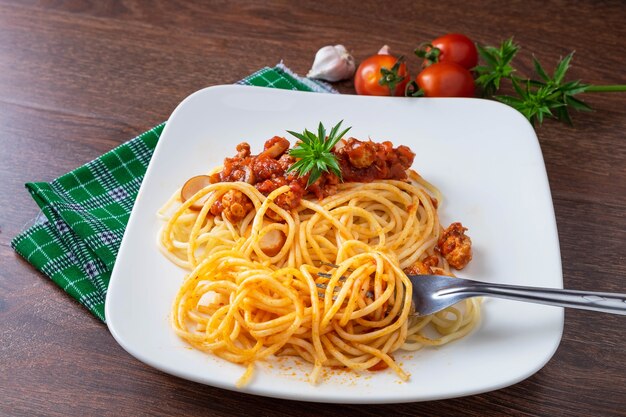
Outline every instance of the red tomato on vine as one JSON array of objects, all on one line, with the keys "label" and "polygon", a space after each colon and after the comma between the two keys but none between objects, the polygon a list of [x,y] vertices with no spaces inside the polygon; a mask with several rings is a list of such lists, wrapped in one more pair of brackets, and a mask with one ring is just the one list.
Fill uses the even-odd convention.
[{"label": "red tomato on vine", "polygon": [[354,83],[357,94],[362,95],[387,96],[403,96],[407,82],[409,82],[410,78],[406,65],[403,61],[403,58],[397,58],[391,55],[386,55],[378,54],[369,57],[362,62],[357,69],[355,74]]},{"label": "red tomato on vine", "polygon": [[422,95],[428,97],[473,97],[475,88],[474,80],[470,72],[465,68],[455,63],[449,62],[441,62],[430,65],[419,73],[415,80],[419,89],[416,95]]},{"label": "red tomato on vine", "polygon": [[452,62],[458,64],[467,69],[470,70],[476,66],[478,62],[478,54],[476,46],[473,41],[463,34],[451,33],[437,38],[430,43],[418,48],[415,52],[417,56],[425,59],[425,66],[440,62]]}]

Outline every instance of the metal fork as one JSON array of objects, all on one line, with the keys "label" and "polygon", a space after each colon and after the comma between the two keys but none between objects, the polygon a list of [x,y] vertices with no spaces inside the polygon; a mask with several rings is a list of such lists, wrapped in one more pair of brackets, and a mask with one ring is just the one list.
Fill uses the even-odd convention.
[{"label": "metal fork", "polygon": [[[415,307],[415,313],[418,317],[433,314],[468,298],[479,296],[487,296],[564,307],[581,309],[622,315],[626,315],[626,294],[557,289],[521,286],[490,283],[438,275],[407,275],[413,285],[412,299]],[[320,273],[317,275],[329,278],[329,274]],[[325,284],[318,284],[319,289],[325,289]]]},{"label": "metal fork", "polygon": [[557,289],[521,286],[490,283],[437,275],[407,275],[413,285],[413,292],[412,297],[415,307],[416,314],[420,316],[433,314],[467,298],[478,296],[487,296],[564,307],[582,309],[615,314],[626,315],[626,294]]}]

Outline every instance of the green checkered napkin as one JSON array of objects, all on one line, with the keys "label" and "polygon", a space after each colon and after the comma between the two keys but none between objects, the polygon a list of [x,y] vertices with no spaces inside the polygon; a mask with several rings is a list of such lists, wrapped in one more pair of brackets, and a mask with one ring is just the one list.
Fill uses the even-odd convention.
[{"label": "green checkered napkin", "polygon": [[[35,224],[12,239],[12,247],[33,266],[53,280],[56,284],[90,310],[96,316],[104,322],[104,304],[111,273],[129,216],[142,180],[156,145],[165,125],[164,123],[117,147],[98,158],[50,182],[27,183],[26,187],[43,212]],[[327,92],[337,92],[327,85],[297,76],[281,63],[273,68],[266,67],[238,82],[238,84],[306,91]]]}]

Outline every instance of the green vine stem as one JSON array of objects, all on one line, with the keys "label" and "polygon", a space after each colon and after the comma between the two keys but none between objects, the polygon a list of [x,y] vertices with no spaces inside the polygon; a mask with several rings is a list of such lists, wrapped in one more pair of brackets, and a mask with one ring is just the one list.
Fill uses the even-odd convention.
[{"label": "green vine stem", "polygon": [[626,92],[626,85],[589,85],[585,90],[584,92]]}]

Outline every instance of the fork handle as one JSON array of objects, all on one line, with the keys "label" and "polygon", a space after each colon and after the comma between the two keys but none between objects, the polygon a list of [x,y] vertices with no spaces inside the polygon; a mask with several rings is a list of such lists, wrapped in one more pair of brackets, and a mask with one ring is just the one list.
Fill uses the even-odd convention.
[{"label": "fork handle", "polygon": [[475,282],[469,285],[454,290],[450,289],[445,291],[449,294],[452,292],[457,294],[461,293],[471,296],[477,296],[484,295],[501,298],[565,307],[596,311],[622,315],[626,315],[626,294],[581,291],[575,290],[554,289],[485,283]]}]

